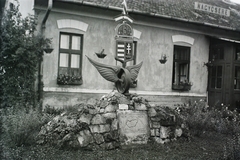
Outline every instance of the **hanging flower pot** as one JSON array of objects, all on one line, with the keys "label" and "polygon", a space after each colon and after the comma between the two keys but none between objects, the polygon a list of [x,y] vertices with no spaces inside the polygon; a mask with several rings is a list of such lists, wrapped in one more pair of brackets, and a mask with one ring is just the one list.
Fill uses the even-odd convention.
[{"label": "hanging flower pot", "polygon": [[94,53],[96,54],[98,58],[103,58],[107,55],[105,54],[104,53],[104,49],[99,53]]},{"label": "hanging flower pot", "polygon": [[165,64],[167,60],[167,58],[165,54],[164,53],[161,57],[161,59],[159,59],[159,61],[161,64]]}]

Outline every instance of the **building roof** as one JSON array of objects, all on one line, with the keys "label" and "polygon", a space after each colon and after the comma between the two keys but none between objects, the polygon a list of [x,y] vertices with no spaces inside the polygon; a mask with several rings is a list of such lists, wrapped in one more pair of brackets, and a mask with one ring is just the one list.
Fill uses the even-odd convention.
[{"label": "building roof", "polygon": [[[126,0],[129,13],[135,13],[140,14],[177,20],[193,23],[198,23],[209,26],[213,27],[217,27],[225,29],[232,30],[240,31],[240,5],[234,3],[229,0]],[[59,1],[71,3],[79,3],[85,5],[111,9],[117,10],[121,10],[123,8],[122,4],[122,0],[57,0]]]}]

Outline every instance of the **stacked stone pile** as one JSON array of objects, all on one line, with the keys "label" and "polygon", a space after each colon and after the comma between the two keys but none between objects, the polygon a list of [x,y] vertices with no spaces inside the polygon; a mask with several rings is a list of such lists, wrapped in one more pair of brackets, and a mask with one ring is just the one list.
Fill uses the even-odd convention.
[{"label": "stacked stone pile", "polygon": [[161,144],[168,142],[172,140],[176,140],[177,138],[182,136],[183,131],[182,127],[184,127],[183,123],[182,125],[182,120],[180,119],[179,118],[177,111],[171,108],[167,107],[152,106],[151,113],[151,115],[149,112],[149,118],[151,133],[151,138],[158,143],[163,143]]},{"label": "stacked stone pile", "polygon": [[51,144],[60,147],[81,148],[96,149],[100,149],[100,148],[109,150],[114,149],[120,147],[120,142],[119,137],[121,137],[119,130],[119,119],[117,113],[119,110],[119,104],[123,104],[128,106],[128,110],[132,110],[142,112],[146,112],[148,116],[149,127],[147,127],[150,133],[148,138],[160,143],[164,143],[168,141],[177,137],[181,136],[182,132],[181,128],[176,122],[176,116],[174,115],[174,111],[166,110],[168,109],[155,106],[150,106],[146,99],[132,94],[128,96],[123,95],[117,92],[112,92],[102,97],[100,100],[92,99],[88,100],[87,104],[80,104],[73,107],[75,110],[71,112],[67,110],[60,115],[54,117],[52,121],[42,127],[39,133],[37,142],[40,144]]}]

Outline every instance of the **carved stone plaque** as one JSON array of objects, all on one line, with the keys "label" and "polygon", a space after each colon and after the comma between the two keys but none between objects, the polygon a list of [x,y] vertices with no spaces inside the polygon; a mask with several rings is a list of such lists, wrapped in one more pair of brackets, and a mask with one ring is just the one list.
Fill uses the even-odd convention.
[{"label": "carved stone plaque", "polygon": [[119,124],[119,128],[120,136],[119,136],[121,144],[123,145],[134,144],[146,144],[150,135],[150,131],[148,121],[147,111],[139,111],[127,110],[121,111],[123,110],[118,110],[117,113]]}]

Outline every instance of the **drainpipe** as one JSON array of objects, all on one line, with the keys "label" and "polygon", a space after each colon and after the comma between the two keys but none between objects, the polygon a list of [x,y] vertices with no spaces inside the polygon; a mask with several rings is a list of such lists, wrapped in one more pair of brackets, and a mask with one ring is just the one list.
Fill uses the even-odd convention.
[{"label": "drainpipe", "polygon": [[[43,59],[40,59],[38,69],[38,102],[40,103],[40,107],[42,108],[42,104],[43,92],[43,83],[42,79],[43,75],[42,63]],[[41,27],[40,30],[40,34],[44,36],[45,26],[47,20],[52,8],[53,4],[53,0],[48,0],[48,7],[45,14],[40,27]]]}]

